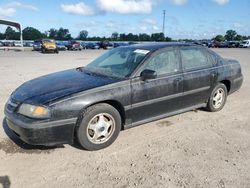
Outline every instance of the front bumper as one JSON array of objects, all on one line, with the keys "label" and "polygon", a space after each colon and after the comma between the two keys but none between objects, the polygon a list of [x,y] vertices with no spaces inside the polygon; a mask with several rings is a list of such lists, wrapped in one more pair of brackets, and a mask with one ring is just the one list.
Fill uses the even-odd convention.
[{"label": "front bumper", "polygon": [[24,116],[17,114],[14,112],[10,112],[5,108],[6,121],[9,128],[23,141],[29,144],[34,145],[42,145],[49,146],[61,144],[68,144],[73,143],[74,135],[74,130],[76,122],[76,118],[61,120],[57,121],[41,120],[36,120],[24,117]]},{"label": "front bumper", "polygon": [[54,51],[58,49],[55,48],[45,48],[46,51]]}]

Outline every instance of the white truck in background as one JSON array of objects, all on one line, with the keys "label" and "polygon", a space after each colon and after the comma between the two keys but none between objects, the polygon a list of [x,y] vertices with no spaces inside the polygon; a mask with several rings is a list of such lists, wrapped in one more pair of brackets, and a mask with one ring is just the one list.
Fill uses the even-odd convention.
[{"label": "white truck in background", "polygon": [[249,48],[250,46],[250,38],[249,40],[245,40],[241,43],[239,47],[242,48]]}]

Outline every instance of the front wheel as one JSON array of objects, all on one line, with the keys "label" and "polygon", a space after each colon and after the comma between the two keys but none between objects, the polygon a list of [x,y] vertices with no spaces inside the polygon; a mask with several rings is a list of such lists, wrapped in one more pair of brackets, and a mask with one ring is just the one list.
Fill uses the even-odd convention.
[{"label": "front wheel", "polygon": [[207,105],[207,109],[212,112],[216,112],[221,110],[224,106],[226,102],[227,96],[227,89],[225,85],[221,83],[217,85],[213,90],[208,101]]},{"label": "front wheel", "polygon": [[81,119],[79,127],[77,129],[77,135],[78,141],[83,148],[84,148],[89,151],[102,149],[109,146],[110,145],[115,141],[118,136],[121,129],[121,117],[119,113],[115,108],[108,104],[104,103],[99,103],[101,104],[94,105],[86,109],[84,113],[81,115],[80,119]]}]

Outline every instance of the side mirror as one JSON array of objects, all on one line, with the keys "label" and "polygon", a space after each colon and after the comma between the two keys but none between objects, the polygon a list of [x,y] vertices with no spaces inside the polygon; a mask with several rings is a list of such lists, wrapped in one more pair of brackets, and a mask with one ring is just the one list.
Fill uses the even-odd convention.
[{"label": "side mirror", "polygon": [[156,78],[157,76],[156,72],[152,70],[146,69],[141,72],[140,76],[143,81]]}]

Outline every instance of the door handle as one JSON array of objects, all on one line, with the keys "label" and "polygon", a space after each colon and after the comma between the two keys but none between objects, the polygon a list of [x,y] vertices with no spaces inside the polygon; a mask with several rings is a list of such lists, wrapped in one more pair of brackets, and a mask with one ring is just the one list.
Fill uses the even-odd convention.
[{"label": "door handle", "polygon": [[211,73],[212,78],[215,78],[217,75],[218,74],[214,71],[212,72]]},{"label": "door handle", "polygon": [[173,81],[174,85],[174,88],[178,90],[179,88],[182,84],[181,83],[183,79],[181,78],[178,78],[174,79],[174,83]]},{"label": "door handle", "polygon": [[181,82],[182,80],[182,78],[176,78],[174,81],[174,83],[178,83],[177,84]]}]

